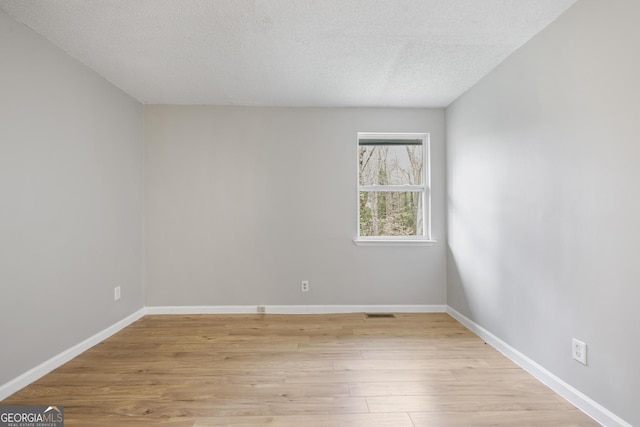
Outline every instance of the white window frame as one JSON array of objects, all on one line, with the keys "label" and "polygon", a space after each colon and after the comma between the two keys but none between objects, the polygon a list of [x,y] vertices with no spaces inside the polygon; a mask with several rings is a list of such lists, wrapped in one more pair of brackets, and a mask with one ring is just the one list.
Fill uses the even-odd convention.
[{"label": "white window frame", "polygon": [[[356,171],[357,179],[356,183],[357,189],[356,204],[357,208],[356,225],[356,237],[353,242],[359,246],[407,246],[411,245],[430,246],[436,243],[431,237],[431,203],[430,133],[394,133],[372,132],[358,132],[356,143]],[[376,139],[409,140],[422,139],[423,155],[422,185],[376,185],[360,186],[359,143],[361,139]],[[407,236],[360,236],[360,191],[394,191],[399,192],[420,191],[423,199],[423,235]]]}]

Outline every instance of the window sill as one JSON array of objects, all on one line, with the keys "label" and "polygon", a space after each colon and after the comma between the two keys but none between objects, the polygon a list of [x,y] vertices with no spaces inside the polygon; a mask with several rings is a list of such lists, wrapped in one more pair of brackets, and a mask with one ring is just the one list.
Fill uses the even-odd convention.
[{"label": "window sill", "polygon": [[355,245],[360,246],[432,246],[438,242],[434,240],[418,239],[355,239],[353,241]]}]

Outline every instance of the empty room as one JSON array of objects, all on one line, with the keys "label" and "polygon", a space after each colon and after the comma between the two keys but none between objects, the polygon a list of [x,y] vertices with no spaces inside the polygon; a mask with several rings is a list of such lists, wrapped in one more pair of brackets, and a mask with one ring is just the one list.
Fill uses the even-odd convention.
[{"label": "empty room", "polygon": [[27,0],[0,1],[0,426],[168,426],[172,427],[309,426],[640,426],[640,226],[640,25],[640,2],[633,0]]}]

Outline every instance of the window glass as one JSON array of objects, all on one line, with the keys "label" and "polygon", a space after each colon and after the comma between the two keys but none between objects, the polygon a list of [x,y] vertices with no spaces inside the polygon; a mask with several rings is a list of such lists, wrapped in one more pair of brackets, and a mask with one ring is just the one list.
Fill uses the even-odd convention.
[{"label": "window glass", "polygon": [[359,145],[359,151],[360,173],[360,186],[373,185],[403,185],[407,184],[422,185],[423,149],[422,145]]},{"label": "window glass", "polygon": [[360,236],[410,236],[423,235],[423,204],[421,191],[394,192],[378,191],[360,191]]},{"label": "window glass", "polygon": [[392,238],[399,240],[422,238],[430,239],[429,220],[428,216],[430,209],[430,195],[428,185],[428,134],[402,134],[358,133],[358,238],[374,239],[378,236],[381,240]]}]

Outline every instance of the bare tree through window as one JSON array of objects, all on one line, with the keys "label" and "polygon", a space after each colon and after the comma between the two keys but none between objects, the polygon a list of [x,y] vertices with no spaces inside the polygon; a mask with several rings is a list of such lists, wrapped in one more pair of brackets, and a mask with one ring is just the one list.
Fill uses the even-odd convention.
[{"label": "bare tree through window", "polygon": [[423,236],[425,232],[425,167],[425,149],[424,138],[409,138],[359,137],[358,155],[359,159],[359,233],[360,237],[379,236]]}]

